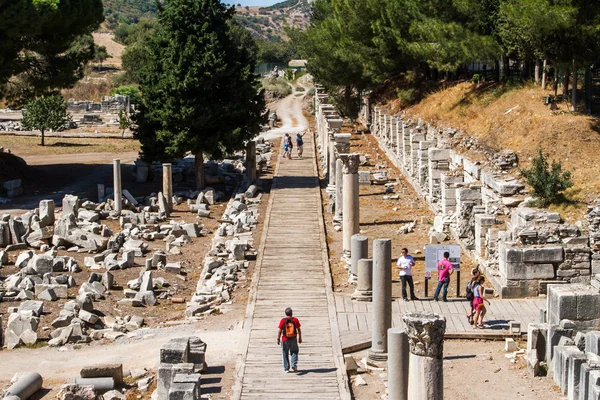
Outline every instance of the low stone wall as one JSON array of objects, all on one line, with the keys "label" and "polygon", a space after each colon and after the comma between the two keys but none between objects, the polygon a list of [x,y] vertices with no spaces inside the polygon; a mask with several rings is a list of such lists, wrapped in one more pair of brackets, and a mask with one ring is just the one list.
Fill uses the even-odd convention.
[{"label": "low stone wall", "polygon": [[[433,229],[453,235],[484,269],[500,296],[508,298],[534,296],[545,293],[549,282],[578,283],[589,283],[592,272],[592,248],[585,230],[587,223],[571,225],[563,223],[558,213],[528,207],[526,199],[528,192],[525,184],[502,170],[517,160],[513,152],[499,153],[496,170],[473,161],[450,148],[449,140],[455,131],[408,119],[401,115],[390,115],[383,109],[373,106],[365,99],[361,117],[390,159],[403,173],[416,190],[437,214]],[[600,267],[600,207],[592,217],[597,227],[593,241],[598,241],[598,267]]]}]

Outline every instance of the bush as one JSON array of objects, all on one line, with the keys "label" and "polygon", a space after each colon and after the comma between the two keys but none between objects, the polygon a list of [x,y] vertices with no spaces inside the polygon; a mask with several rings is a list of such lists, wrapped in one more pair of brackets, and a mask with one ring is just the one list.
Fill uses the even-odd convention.
[{"label": "bush", "polygon": [[400,99],[403,106],[407,106],[411,105],[416,101],[417,97],[417,91],[414,89],[397,89],[396,93],[399,99]]},{"label": "bush", "polygon": [[532,161],[532,168],[520,171],[526,179],[528,184],[532,187],[534,196],[537,198],[537,205],[541,207],[546,207],[550,204],[560,202],[563,191],[573,186],[570,171],[563,171],[561,162],[557,161],[552,161],[551,166],[548,162],[548,154],[544,155],[540,148],[538,154]]},{"label": "bush", "polygon": [[300,92],[304,92],[305,90],[305,88],[301,86],[298,86],[294,89],[296,89],[296,91]]},{"label": "bush", "polygon": [[263,80],[263,86],[266,92],[267,92],[276,98],[283,98],[287,96],[292,93],[292,89],[290,85],[284,80],[279,78],[271,77],[273,78],[268,78]]},{"label": "bush", "polygon": [[141,94],[137,85],[131,85],[127,86],[121,86],[116,88],[112,90],[110,94],[113,96],[116,94],[129,96],[131,104],[133,104],[139,107],[141,103]]},{"label": "bush", "polygon": [[316,93],[316,89],[313,87],[312,89],[311,87],[307,93],[310,96],[314,96]]}]

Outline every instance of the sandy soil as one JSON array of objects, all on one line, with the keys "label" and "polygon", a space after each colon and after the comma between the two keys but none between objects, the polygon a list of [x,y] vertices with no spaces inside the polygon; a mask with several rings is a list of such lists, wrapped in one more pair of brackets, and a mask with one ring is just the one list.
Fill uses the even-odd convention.
[{"label": "sandy soil", "polygon": [[93,35],[95,44],[106,47],[107,51],[111,58],[106,59],[103,63],[103,67],[111,67],[119,69],[121,68],[121,58],[122,54],[125,49],[123,45],[114,41],[112,33],[104,33],[95,32]]},{"label": "sandy soil", "polygon": [[[537,400],[565,399],[556,388],[552,379],[545,377],[533,377],[529,375],[521,358],[514,365],[504,356],[503,343],[490,341],[459,341],[452,340],[444,342],[444,397],[453,400],[511,400],[518,398]],[[384,381],[387,377],[384,371],[370,370],[360,374],[368,385],[364,386],[351,386],[354,398],[359,399],[377,399],[385,393],[386,387]],[[367,350],[352,354],[357,362],[369,355]]]}]

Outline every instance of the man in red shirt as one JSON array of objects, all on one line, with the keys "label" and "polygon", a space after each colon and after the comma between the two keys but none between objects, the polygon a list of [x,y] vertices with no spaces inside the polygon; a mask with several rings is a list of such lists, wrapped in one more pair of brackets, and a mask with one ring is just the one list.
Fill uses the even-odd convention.
[{"label": "man in red shirt", "polygon": [[287,307],[285,311],[286,317],[281,319],[278,327],[277,344],[281,344],[284,370],[286,373],[290,373],[290,366],[289,355],[291,352],[291,367],[294,373],[298,371],[297,367],[299,348],[298,344],[302,344],[301,331],[301,326],[299,320],[293,316],[293,312],[291,308]]},{"label": "man in red shirt", "polygon": [[449,252],[444,252],[443,256],[444,258],[439,262],[437,266],[438,272],[438,280],[439,280],[434,296],[434,301],[438,301],[439,293],[443,285],[443,289],[442,300],[447,303],[447,296],[448,286],[450,282],[450,276],[453,272],[453,267],[448,259],[450,255]]}]

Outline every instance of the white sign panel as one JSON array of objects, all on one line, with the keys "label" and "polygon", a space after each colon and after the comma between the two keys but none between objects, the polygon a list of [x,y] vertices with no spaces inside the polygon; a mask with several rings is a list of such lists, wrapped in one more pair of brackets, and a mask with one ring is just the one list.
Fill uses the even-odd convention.
[{"label": "white sign panel", "polygon": [[430,278],[433,273],[437,273],[437,264],[443,259],[443,255],[446,251],[450,253],[449,261],[451,262],[455,271],[460,271],[460,261],[461,249],[460,245],[426,245],[425,254],[425,276]]}]

